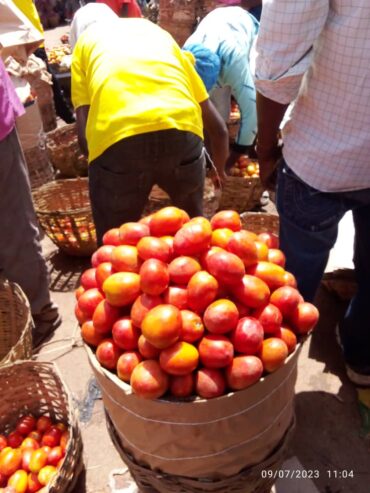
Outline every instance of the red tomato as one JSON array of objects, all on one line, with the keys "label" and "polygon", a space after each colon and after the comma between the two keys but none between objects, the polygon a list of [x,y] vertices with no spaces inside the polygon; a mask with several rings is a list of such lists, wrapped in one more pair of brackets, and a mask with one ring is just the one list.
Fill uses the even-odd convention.
[{"label": "red tomato", "polygon": [[63,451],[65,452],[66,449],[68,444],[69,438],[69,431],[67,430],[63,432],[60,441],[60,446],[61,446]]},{"label": "red tomato", "polygon": [[42,485],[39,481],[36,473],[30,473],[28,476],[28,492],[31,493],[35,493],[41,490],[42,486]]},{"label": "red tomato", "polygon": [[31,415],[30,415],[22,417],[18,421],[16,427],[16,431],[22,435],[23,435],[27,436],[31,431],[35,430],[37,421],[36,418]]},{"label": "red tomato", "polygon": [[13,448],[19,448],[23,440],[23,436],[19,433],[15,431],[13,432],[11,432],[8,436],[8,446],[12,447]]},{"label": "red tomato", "polygon": [[49,416],[42,416],[38,418],[36,426],[37,431],[41,432],[39,433],[43,433],[45,432],[52,426],[52,422]]},{"label": "red tomato", "polygon": [[62,447],[60,446],[56,446],[51,449],[48,455],[48,465],[50,465],[57,466],[59,461],[64,457],[64,453]]},{"label": "red tomato", "polygon": [[7,437],[6,439],[5,435],[0,435],[0,452],[6,447],[8,446]]},{"label": "red tomato", "polygon": [[55,447],[59,445],[62,434],[62,431],[58,428],[56,426],[52,426],[43,436],[41,442],[42,445],[45,445],[51,447]]}]

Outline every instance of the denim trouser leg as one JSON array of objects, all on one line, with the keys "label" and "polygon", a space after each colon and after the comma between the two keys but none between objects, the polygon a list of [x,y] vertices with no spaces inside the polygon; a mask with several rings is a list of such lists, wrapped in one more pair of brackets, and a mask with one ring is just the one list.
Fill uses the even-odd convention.
[{"label": "denim trouser leg", "polygon": [[277,196],[277,206],[280,217],[280,247],[287,257],[286,270],[294,274],[297,280],[299,290],[306,301],[312,301],[322,278],[328,259],[330,250],[334,246],[338,232],[338,224],[345,211],[342,205],[342,201],[333,194],[321,193],[302,182],[286,165],[283,160],[279,170]]},{"label": "denim trouser leg", "polygon": [[280,217],[280,246],[288,258],[286,268],[296,276],[299,289],[306,300],[312,301],[325,269],[330,250],[334,245],[337,235],[338,223],[348,209],[353,211],[355,234],[355,251],[354,260],[358,291],[350,304],[340,329],[346,363],[359,373],[370,374],[370,254],[370,190],[366,189],[352,192],[330,193],[322,193],[303,183],[283,161],[279,170],[277,204]]},{"label": "denim trouser leg", "polygon": [[353,209],[353,215],[356,234],[354,259],[356,279],[358,284],[358,290],[351,302],[348,309],[343,322],[340,327],[341,337],[344,349],[344,356],[348,365],[361,373],[365,373],[370,374],[370,312],[369,308],[370,296],[370,205]]},{"label": "denim trouser leg", "polygon": [[89,187],[93,216],[97,232],[98,245],[102,243],[102,235],[109,229],[120,226],[123,222],[137,221],[142,213],[152,186],[156,183],[167,192],[176,206],[181,207],[187,211],[190,216],[202,215],[202,202],[205,173],[205,160],[202,140],[193,133],[176,130],[165,130],[156,132],[146,133],[123,139],[110,147],[100,156],[91,162],[89,169]]}]

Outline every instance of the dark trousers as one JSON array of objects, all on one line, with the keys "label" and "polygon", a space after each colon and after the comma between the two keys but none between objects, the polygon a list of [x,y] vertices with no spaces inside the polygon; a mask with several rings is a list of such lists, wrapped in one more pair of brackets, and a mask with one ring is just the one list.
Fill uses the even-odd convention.
[{"label": "dark trousers", "polygon": [[280,217],[280,246],[287,258],[286,269],[296,276],[299,289],[307,301],[312,301],[323,275],[329,256],[337,238],[339,221],[348,210],[352,210],[355,229],[354,262],[358,290],[351,302],[344,319],[340,326],[340,332],[347,364],[361,373],[370,373],[370,312],[369,308],[370,298],[370,189],[351,192],[331,193],[320,192],[303,182],[283,161],[280,166],[278,179],[277,204]]},{"label": "dark trousers", "polygon": [[4,272],[5,277],[14,282],[18,283],[29,299],[33,316],[39,314],[46,305],[50,303],[47,266],[43,257],[39,237],[39,231],[32,200],[29,180],[26,165],[15,128],[4,140],[0,141],[0,271]]},{"label": "dark trousers", "polygon": [[205,176],[205,156],[203,148],[203,141],[193,133],[173,129],[146,133],[123,139],[109,148],[89,165],[89,185],[93,216],[97,232],[98,243],[101,244],[103,234],[109,229],[120,226],[123,222],[137,221],[141,216],[153,185],[156,184],[169,195],[174,205],[185,210],[192,217],[203,214],[203,192]]},{"label": "dark trousers", "polygon": [[53,96],[56,114],[67,123],[73,123],[75,120],[72,111],[69,107],[67,102],[65,98],[61,87],[58,80],[55,76],[49,65],[45,48],[38,48],[34,53],[34,55],[43,60],[46,65],[48,71],[52,77],[52,84]]}]

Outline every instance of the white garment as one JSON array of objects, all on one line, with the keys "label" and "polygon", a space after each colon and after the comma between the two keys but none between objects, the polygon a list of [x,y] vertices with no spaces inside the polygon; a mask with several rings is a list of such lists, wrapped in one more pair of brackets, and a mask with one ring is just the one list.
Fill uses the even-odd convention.
[{"label": "white garment", "polygon": [[295,101],[292,113],[283,130],[285,159],[294,172],[307,183],[320,191],[336,192],[370,188],[370,0],[266,0],[263,5],[260,30],[256,45],[255,80],[257,90],[268,98],[281,103]]},{"label": "white garment", "polygon": [[97,22],[106,22],[113,21],[120,18],[113,12],[111,8],[104,4],[98,3],[90,3],[77,10],[74,16],[71,26],[71,30],[69,38],[72,50],[76,44],[79,37],[89,26]]}]

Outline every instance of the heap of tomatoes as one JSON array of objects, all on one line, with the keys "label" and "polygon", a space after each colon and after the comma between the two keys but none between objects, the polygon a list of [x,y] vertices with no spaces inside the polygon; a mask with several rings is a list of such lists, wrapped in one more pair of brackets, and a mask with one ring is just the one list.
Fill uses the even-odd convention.
[{"label": "heap of tomatoes", "polygon": [[174,207],[167,207],[137,222],[127,223],[106,233],[103,239],[104,244],[92,255],[92,267],[82,274],[81,285],[76,291],[77,302],[75,311],[84,341],[92,347],[100,364],[131,385],[133,392],[142,397],[154,399],[166,394],[178,397],[197,395],[204,398],[218,397],[230,391],[242,390],[255,383],[264,375],[276,371],[296,348],[297,338],[306,334],[316,325],[319,315],[316,307],[304,301],[297,289],[295,277],[285,270],[285,256],[278,246],[278,238],[270,233],[257,234],[243,229],[239,214],[234,211],[220,211],[210,221],[202,217],[190,218],[184,211]]},{"label": "heap of tomatoes", "polygon": [[49,416],[43,415],[37,418],[32,415],[25,415],[18,419],[14,430],[7,434],[0,434],[0,493],[45,493],[49,484],[57,473],[63,462],[69,437],[69,432],[65,424],[61,422],[53,423]]},{"label": "heap of tomatoes", "polygon": [[247,178],[253,177],[254,178],[259,178],[259,165],[257,161],[248,157],[247,155],[241,155],[236,162],[230,169],[229,175],[233,176]]}]

